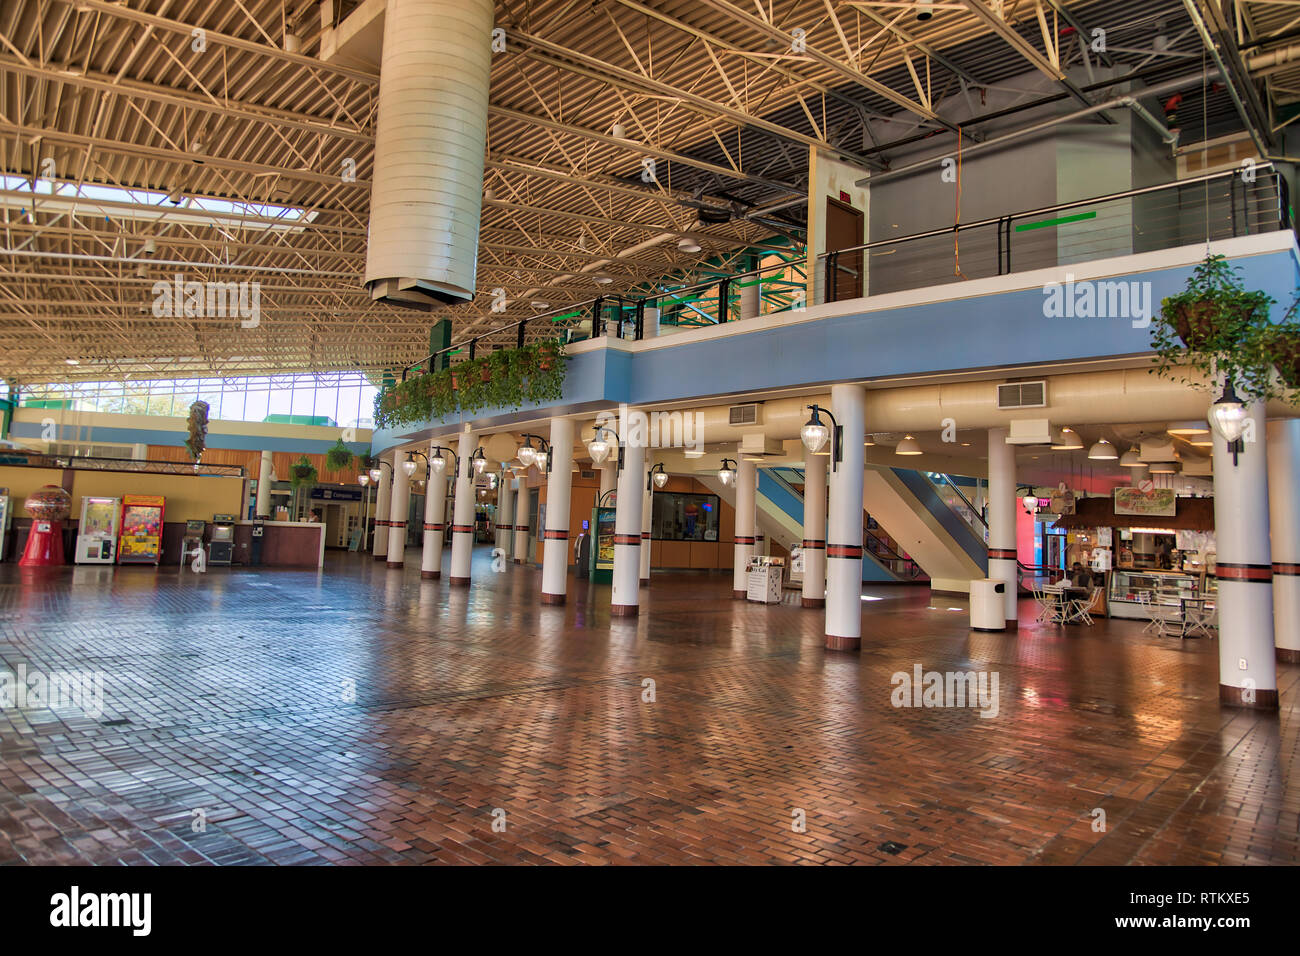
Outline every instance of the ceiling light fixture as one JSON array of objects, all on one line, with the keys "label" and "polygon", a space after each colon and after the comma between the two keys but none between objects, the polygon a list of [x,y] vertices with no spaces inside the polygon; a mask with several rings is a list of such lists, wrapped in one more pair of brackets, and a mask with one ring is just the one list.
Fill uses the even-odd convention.
[{"label": "ceiling light fixture", "polygon": [[1088,453],[1089,460],[1116,460],[1118,457],[1115,447],[1107,440],[1103,438],[1092,445]]},{"label": "ceiling light fixture", "polygon": [[1129,468],[1140,467],[1144,464],[1136,447],[1131,447],[1129,450],[1123,453],[1118,462],[1120,466]]},{"label": "ceiling light fixture", "polygon": [[897,445],[895,451],[896,455],[911,456],[921,455],[923,452],[916,439],[910,435],[906,435]]},{"label": "ceiling light fixture", "polygon": [[1079,450],[1084,447],[1081,439],[1075,431],[1067,426],[1061,429],[1061,441],[1051,446],[1052,450]]},{"label": "ceiling light fixture", "polygon": [[[842,428],[829,410],[814,404],[806,407],[812,412],[810,419],[801,429],[801,440],[805,447],[814,454],[818,453],[829,437],[831,441],[832,472],[837,470],[837,465],[842,459]],[[829,429],[820,420],[820,413],[825,413],[832,422]]]},{"label": "ceiling light fixture", "polygon": [[731,486],[737,477],[736,463],[733,459],[723,458],[718,474],[719,479],[724,486]]}]

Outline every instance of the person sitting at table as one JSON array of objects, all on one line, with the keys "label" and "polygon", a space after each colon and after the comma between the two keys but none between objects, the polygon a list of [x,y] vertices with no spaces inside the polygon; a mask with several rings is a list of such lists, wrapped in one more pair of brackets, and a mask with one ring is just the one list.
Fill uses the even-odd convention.
[{"label": "person sitting at table", "polygon": [[1091,585],[1092,575],[1090,571],[1082,566],[1079,562],[1075,562],[1071,569],[1070,576],[1071,586],[1077,588],[1087,588]]}]

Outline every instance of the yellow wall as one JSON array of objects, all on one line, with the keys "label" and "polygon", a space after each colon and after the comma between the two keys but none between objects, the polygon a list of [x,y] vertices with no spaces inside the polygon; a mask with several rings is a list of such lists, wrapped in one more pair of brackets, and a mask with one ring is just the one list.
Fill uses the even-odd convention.
[{"label": "yellow wall", "polygon": [[210,521],[214,514],[242,515],[243,479],[230,477],[212,477],[140,473],[84,471],[75,472],[71,518],[79,519],[81,511],[81,499],[85,496],[122,497],[126,494],[165,496],[164,519],[168,523],[202,518]]},{"label": "yellow wall", "polygon": [[26,513],[22,509],[22,504],[29,495],[41,487],[48,484],[60,486],[62,472],[58,469],[0,466],[0,488],[8,486],[11,499],[10,508],[11,514],[18,517],[27,517]]}]

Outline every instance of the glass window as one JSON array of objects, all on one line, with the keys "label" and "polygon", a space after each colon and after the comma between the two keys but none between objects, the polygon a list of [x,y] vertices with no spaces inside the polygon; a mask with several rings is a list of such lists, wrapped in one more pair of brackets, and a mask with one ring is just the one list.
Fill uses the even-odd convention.
[{"label": "glass window", "polygon": [[245,401],[242,420],[259,422],[264,421],[269,413],[270,393],[264,379],[258,387],[249,389],[245,394]]},{"label": "glass window", "polygon": [[652,501],[652,537],[659,540],[718,541],[720,501],[719,496],[704,494],[686,494],[671,492],[655,492]]}]

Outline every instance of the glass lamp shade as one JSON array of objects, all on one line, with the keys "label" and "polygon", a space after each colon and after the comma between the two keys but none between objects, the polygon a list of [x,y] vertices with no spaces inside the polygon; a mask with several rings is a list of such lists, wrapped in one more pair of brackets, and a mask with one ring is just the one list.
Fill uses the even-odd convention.
[{"label": "glass lamp shade", "polygon": [[362,473],[358,475],[358,483],[363,487],[368,487],[370,480],[369,473]]},{"label": "glass lamp shade", "polygon": [[382,472],[381,468],[373,468],[369,470],[370,480],[377,485],[378,485],[382,477]]},{"label": "glass lamp shade", "polygon": [[653,482],[656,488],[662,489],[667,483],[669,476],[664,472],[656,472],[653,476]]},{"label": "glass lamp shade", "polygon": [[1030,495],[1023,496],[1022,503],[1024,508],[1027,513],[1032,514],[1036,513],[1038,505],[1038,500],[1036,496]]},{"label": "glass lamp shade", "polygon": [[610,452],[610,444],[602,438],[598,438],[588,443],[588,449],[593,462],[598,465],[604,463],[608,457]]},{"label": "glass lamp shade", "polygon": [[896,447],[896,454],[907,456],[921,455],[923,451],[914,437],[907,435],[904,439],[900,441]]},{"label": "glass lamp shade", "polygon": [[537,459],[537,450],[530,444],[526,444],[518,450],[517,456],[519,461],[526,467],[533,465]]},{"label": "glass lamp shade", "polygon": [[1244,433],[1246,421],[1249,417],[1244,404],[1235,400],[1235,395],[1230,398],[1225,392],[1225,396],[1211,406],[1207,419],[1214,432],[1230,444],[1240,439]]},{"label": "glass lamp shade", "polygon": [[417,467],[417,463],[412,459],[408,459],[402,463],[402,468],[407,477],[411,477],[415,474]]},{"label": "glass lamp shade", "polygon": [[434,474],[442,474],[446,464],[446,459],[439,453],[431,458],[429,462],[431,468]]},{"label": "glass lamp shade", "polygon": [[1088,457],[1091,460],[1115,460],[1119,457],[1113,445],[1105,439],[1101,440],[1093,444],[1089,450]]},{"label": "glass lamp shade", "polygon": [[731,486],[736,474],[735,470],[725,467],[719,469],[718,476],[724,486]]},{"label": "glass lamp shade", "polygon": [[819,422],[805,424],[801,430],[801,440],[805,447],[811,452],[815,454],[821,450],[829,438],[829,428]]},{"label": "glass lamp shade", "polygon": [[481,456],[472,458],[472,464],[476,474],[482,474],[486,466],[487,462],[486,458]]},{"label": "glass lamp shade", "polygon": [[1118,464],[1124,467],[1131,468],[1141,467],[1144,463],[1140,458],[1138,450],[1134,448],[1131,448],[1120,457]]}]

